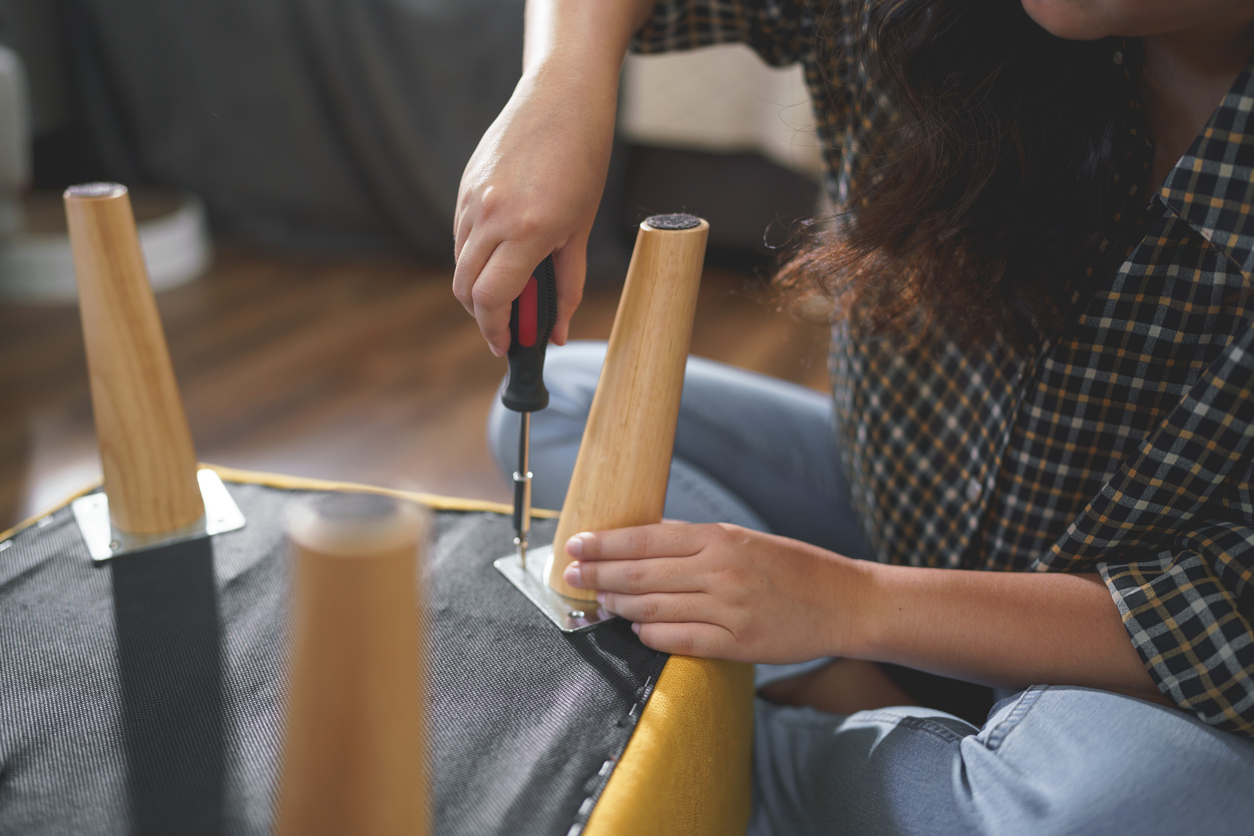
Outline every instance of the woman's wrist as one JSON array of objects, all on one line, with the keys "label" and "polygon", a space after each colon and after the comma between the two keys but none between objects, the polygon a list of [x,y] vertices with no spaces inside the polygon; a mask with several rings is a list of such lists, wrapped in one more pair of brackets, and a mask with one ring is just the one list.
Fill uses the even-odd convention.
[{"label": "woman's wrist", "polygon": [[874,659],[881,636],[887,596],[881,564],[872,561],[852,559],[837,555],[833,580],[837,586],[830,599],[840,602],[833,610],[829,655],[847,658]]},{"label": "woman's wrist", "polygon": [[610,66],[594,61],[582,61],[579,56],[566,55],[539,62],[525,70],[516,88],[515,95],[521,94],[533,97],[543,97],[556,103],[565,103],[577,108],[580,113],[586,113],[587,106],[601,106],[613,115],[616,109],[619,81],[619,64]]}]

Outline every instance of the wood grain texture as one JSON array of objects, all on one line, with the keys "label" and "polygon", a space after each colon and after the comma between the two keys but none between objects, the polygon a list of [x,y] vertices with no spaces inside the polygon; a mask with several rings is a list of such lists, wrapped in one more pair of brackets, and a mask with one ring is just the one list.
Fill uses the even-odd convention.
[{"label": "wood grain texture", "polygon": [[113,183],[68,188],[64,200],[76,271],[83,332],[87,352],[93,410],[111,520],[122,531],[147,534],[169,532],[191,525],[205,513],[196,477],[196,456],[139,241],[127,189]]},{"label": "wood grain texture", "polygon": [[661,522],[682,390],[709,227],[704,220],[695,229],[660,230],[641,224],[609,342],[605,359],[554,540],[554,548],[545,572],[550,586],[562,595],[578,600],[594,600],[596,591],[570,587],[561,575],[572,560],[563,547],[567,539],[578,532]]},{"label": "wood grain texture", "polygon": [[287,529],[295,556],[295,595],[286,734],[276,832],[280,836],[395,836],[430,832],[421,697],[422,619],[417,597],[418,559],[426,518],[415,505],[376,495],[342,494],[321,497],[290,508]]}]

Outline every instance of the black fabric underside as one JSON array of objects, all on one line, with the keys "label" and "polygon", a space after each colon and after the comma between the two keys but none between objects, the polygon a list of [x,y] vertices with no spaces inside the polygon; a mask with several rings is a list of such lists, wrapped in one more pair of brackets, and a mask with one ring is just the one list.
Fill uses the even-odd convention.
[{"label": "black fabric underside", "polygon": [[[212,590],[203,548],[173,550],[184,570],[145,569],[142,563],[93,565],[68,507],[15,536],[0,556],[0,834],[176,832],[270,833],[281,741],[288,571],[279,511],[296,492],[249,485],[227,486],[249,521],[245,529],[211,538]],[[563,634],[492,568],[492,561],[513,548],[509,516],[485,513],[440,512],[424,575],[429,610],[427,723],[432,762],[435,834],[554,834],[564,836],[585,822],[634,728],[667,657],[643,647],[621,619],[580,634]],[[180,592],[147,612],[125,614],[155,583],[178,584]],[[537,521],[532,539],[542,545],[553,537],[553,521]],[[202,618],[216,596],[217,634]],[[173,792],[190,793],[186,802],[156,804]],[[220,689],[202,685],[220,664]],[[221,810],[193,810],[208,799]],[[191,693],[183,676],[201,684]],[[205,651],[217,642],[220,656]]]}]

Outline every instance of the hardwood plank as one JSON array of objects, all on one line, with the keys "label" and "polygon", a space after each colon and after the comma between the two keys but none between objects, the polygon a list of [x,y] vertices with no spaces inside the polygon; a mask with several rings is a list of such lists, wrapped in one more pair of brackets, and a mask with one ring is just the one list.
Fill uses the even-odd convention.
[{"label": "hardwood plank", "polygon": [[[199,457],[226,465],[510,502],[511,494],[495,472],[484,442],[485,416],[507,366],[488,352],[473,321],[450,294],[451,271],[403,260],[294,258],[223,245],[206,277],[157,296]],[[99,473],[77,307],[0,304],[0,530],[35,512]],[[825,326],[792,318],[760,303],[751,278],[708,269],[702,282],[692,343],[694,353],[825,390]],[[571,330],[574,339],[605,339],[610,332],[620,286],[590,286]]]}]

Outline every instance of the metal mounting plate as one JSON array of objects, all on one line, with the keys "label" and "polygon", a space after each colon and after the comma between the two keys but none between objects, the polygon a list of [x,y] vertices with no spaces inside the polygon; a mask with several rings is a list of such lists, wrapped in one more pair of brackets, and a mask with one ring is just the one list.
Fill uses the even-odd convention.
[{"label": "metal mounting plate", "polygon": [[549,587],[545,578],[547,565],[552,555],[551,545],[528,550],[525,570],[516,552],[495,560],[494,567],[504,576],[564,632],[577,632],[587,630],[601,623],[617,617],[593,601],[587,602],[566,598]]},{"label": "metal mounting plate", "polygon": [[152,535],[140,535],[119,531],[112,526],[109,515],[107,495],[103,492],[82,497],[72,502],[72,510],[92,559],[98,562],[120,555],[169,543],[189,540],[240,529],[245,525],[245,519],[216,472],[202,468],[196,473],[205,508],[205,516],[183,529]]}]

